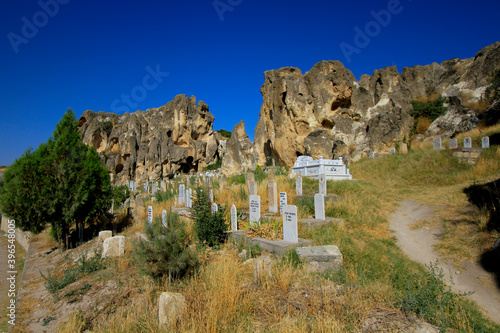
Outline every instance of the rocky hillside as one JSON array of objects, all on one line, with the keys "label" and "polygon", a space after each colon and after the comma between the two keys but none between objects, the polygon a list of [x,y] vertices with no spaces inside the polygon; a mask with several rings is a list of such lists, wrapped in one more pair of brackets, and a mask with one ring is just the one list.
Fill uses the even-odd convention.
[{"label": "rocky hillside", "polygon": [[[500,43],[498,42],[483,49],[472,59],[452,59],[441,63],[404,68],[401,75],[395,66],[377,70],[371,75],[363,75],[358,82],[352,73],[337,61],[321,61],[304,75],[299,69],[290,67],[267,71],[261,90],[264,101],[261,108],[253,145],[228,145],[222,169],[226,173],[238,172],[254,160],[256,164],[265,165],[272,159],[290,166],[295,162],[297,156],[304,155],[329,158],[341,156],[348,160],[356,160],[372,151],[379,153],[389,152],[391,148],[409,140],[413,119],[408,113],[412,108],[411,101],[419,98],[424,100],[440,94],[447,97],[448,112],[434,121],[426,132],[428,136],[450,136],[476,127],[481,117],[480,103],[495,71],[500,69]],[[235,156],[249,156],[240,166],[236,160],[228,160]],[[496,121],[499,117],[492,114],[493,109],[486,112]]]},{"label": "rocky hillside", "polygon": [[106,165],[115,183],[127,183],[131,180],[142,182],[149,178],[156,179],[171,177],[178,172],[187,172],[200,169],[215,162],[219,159],[217,134],[213,131],[212,125],[215,117],[209,112],[208,105],[200,100],[197,104],[196,98],[179,95],[162,107],[118,115],[110,113],[87,111],[83,113],[79,120],[80,132],[85,143],[95,148]]}]

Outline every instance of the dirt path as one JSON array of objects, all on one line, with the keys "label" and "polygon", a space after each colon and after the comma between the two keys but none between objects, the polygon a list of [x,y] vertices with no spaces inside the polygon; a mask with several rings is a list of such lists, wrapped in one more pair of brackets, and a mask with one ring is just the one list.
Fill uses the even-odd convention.
[{"label": "dirt path", "polygon": [[430,218],[434,215],[432,207],[420,205],[414,201],[408,200],[401,203],[399,208],[390,218],[390,226],[398,240],[399,247],[413,260],[422,264],[434,263],[439,260],[439,266],[445,274],[445,279],[455,292],[474,292],[469,298],[475,301],[479,306],[483,308],[485,314],[496,322],[500,324],[500,291],[495,285],[493,275],[486,272],[476,263],[465,260],[460,271],[451,266],[443,262],[443,261],[434,250],[433,247],[438,241],[438,235],[442,232],[437,228],[426,227],[416,230],[411,230],[409,226],[422,219]]}]

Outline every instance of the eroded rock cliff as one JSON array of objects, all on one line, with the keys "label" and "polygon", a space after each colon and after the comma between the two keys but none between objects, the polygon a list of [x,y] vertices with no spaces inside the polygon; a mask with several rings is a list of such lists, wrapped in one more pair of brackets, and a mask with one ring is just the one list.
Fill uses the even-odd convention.
[{"label": "eroded rock cliff", "polygon": [[201,101],[197,102],[194,96],[189,98],[184,95],[179,95],[162,107],[118,115],[110,113],[87,111],[83,113],[79,120],[80,132],[85,143],[95,148],[106,165],[112,177],[116,183],[126,183],[131,180],[141,182],[149,179],[159,179],[165,177],[171,177],[177,172],[189,172],[213,163],[218,160],[218,141],[212,126],[215,117],[209,112],[207,104]]}]

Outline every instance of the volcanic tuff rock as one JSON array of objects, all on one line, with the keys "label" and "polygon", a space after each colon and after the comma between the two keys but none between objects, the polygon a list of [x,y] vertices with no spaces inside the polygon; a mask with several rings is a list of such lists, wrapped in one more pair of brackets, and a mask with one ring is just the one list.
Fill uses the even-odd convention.
[{"label": "volcanic tuff rock", "polygon": [[240,121],[234,128],[230,138],[226,143],[225,152],[221,167],[223,174],[230,174],[243,172],[254,167],[255,165],[255,159],[253,155],[253,146],[245,130],[245,125],[243,121]]},{"label": "volcanic tuff rock", "polygon": [[208,105],[201,101],[197,102],[194,96],[189,98],[184,95],[179,95],[162,107],[120,115],[102,112],[85,111],[79,120],[79,130],[85,143],[96,149],[116,183],[127,183],[130,179],[141,183],[149,178],[156,179],[163,177],[171,177],[177,172],[188,172],[216,162],[219,158],[218,151],[218,141],[212,126],[215,117],[209,112]]}]

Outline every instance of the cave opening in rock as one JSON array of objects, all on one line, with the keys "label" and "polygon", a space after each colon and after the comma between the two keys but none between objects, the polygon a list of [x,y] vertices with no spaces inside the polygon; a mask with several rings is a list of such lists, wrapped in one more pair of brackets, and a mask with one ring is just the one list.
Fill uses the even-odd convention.
[{"label": "cave opening in rock", "polygon": [[123,171],[124,165],[122,164],[117,164],[115,168],[116,175],[117,174],[118,174]]}]

